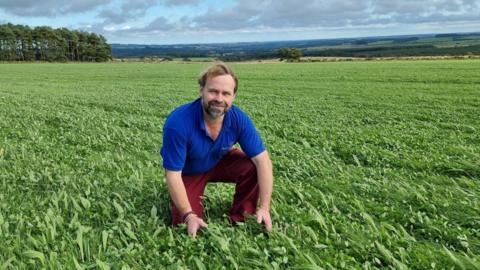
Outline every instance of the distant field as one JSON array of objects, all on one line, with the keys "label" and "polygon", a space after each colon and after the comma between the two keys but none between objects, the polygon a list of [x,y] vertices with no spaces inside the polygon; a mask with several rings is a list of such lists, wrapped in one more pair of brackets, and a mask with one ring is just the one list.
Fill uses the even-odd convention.
[{"label": "distant field", "polygon": [[407,269],[480,269],[480,60],[449,61],[396,61],[311,63],[239,64],[233,65],[240,78],[237,104],[250,115],[263,137],[274,164],[275,186],[272,205],[274,232],[267,236],[253,220],[235,228],[228,226],[225,213],[229,208],[233,187],[221,184],[208,187],[205,200],[206,216],[209,227],[195,239],[187,237],[185,227],[171,229],[167,203],[168,196],[159,154],[164,120],[172,109],[197,97],[196,75],[209,63],[196,64],[178,63],[151,64],[133,63],[101,64],[0,64],[0,269],[31,268],[66,269],[159,269],[163,267],[196,269],[275,268],[322,269]]},{"label": "distant field", "polygon": [[434,56],[480,56],[480,33],[452,33],[450,34],[434,34],[351,38],[283,41],[249,42],[231,43],[201,44],[150,45],[140,44],[111,44],[114,58],[119,59],[139,59],[143,57],[162,60],[172,58],[181,59],[185,57],[221,59],[232,62],[270,59],[280,57],[279,49],[286,47],[300,49],[306,57],[344,57],[367,58],[391,57]]}]

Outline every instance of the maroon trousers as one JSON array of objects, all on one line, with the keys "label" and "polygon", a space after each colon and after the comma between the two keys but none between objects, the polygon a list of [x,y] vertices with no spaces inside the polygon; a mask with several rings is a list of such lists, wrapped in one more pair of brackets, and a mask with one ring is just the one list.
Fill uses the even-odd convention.
[{"label": "maroon trousers", "polygon": [[[253,215],[255,214],[259,193],[256,168],[252,161],[240,149],[234,148],[226,155],[222,159],[214,168],[207,172],[201,174],[188,176],[182,175],[183,182],[185,186],[188,198],[193,212],[198,216],[203,218],[203,209],[202,198],[207,183],[212,182],[224,182],[236,184],[235,192],[232,205],[229,212],[229,217],[231,222],[239,222],[244,221],[244,213]],[[177,225],[182,222],[182,215],[171,200],[170,204],[171,206],[172,221],[173,225]]]}]

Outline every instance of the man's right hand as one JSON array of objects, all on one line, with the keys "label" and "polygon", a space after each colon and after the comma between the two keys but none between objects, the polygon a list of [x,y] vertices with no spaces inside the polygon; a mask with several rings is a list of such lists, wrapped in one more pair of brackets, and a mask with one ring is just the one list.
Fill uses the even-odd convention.
[{"label": "man's right hand", "polygon": [[203,220],[196,215],[194,214],[192,214],[188,216],[186,220],[187,224],[187,229],[189,234],[193,236],[195,239],[198,230],[201,228],[206,228],[209,226]]}]

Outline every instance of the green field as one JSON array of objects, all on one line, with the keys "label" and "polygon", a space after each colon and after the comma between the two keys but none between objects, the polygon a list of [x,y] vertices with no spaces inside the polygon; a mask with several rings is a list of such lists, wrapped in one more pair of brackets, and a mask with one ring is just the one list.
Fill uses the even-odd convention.
[{"label": "green field", "polygon": [[275,185],[272,204],[273,232],[268,235],[252,219],[235,228],[229,226],[226,216],[233,191],[233,186],[221,184],[208,186],[205,199],[206,217],[210,227],[193,240],[187,235],[185,227],[173,228],[169,225],[168,195],[159,154],[164,120],[172,109],[197,97],[196,77],[208,63],[194,64],[167,63],[163,64],[0,64],[0,269],[159,269],[163,267],[179,269],[291,268],[298,269],[408,269],[480,269],[480,61],[409,61],[317,63],[234,64],[240,80],[237,104],[250,115],[264,139],[274,165]]}]

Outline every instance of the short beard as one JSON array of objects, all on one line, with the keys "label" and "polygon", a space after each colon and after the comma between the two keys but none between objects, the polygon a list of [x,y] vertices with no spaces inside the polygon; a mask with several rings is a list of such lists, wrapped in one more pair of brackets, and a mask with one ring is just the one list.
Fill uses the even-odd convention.
[{"label": "short beard", "polygon": [[[207,103],[203,103],[203,108],[206,113],[213,119],[216,119],[224,115],[228,110],[229,109],[225,101],[223,104],[215,101],[211,101]],[[221,105],[225,108],[223,110],[219,110],[219,109],[212,107],[215,105]]]}]

